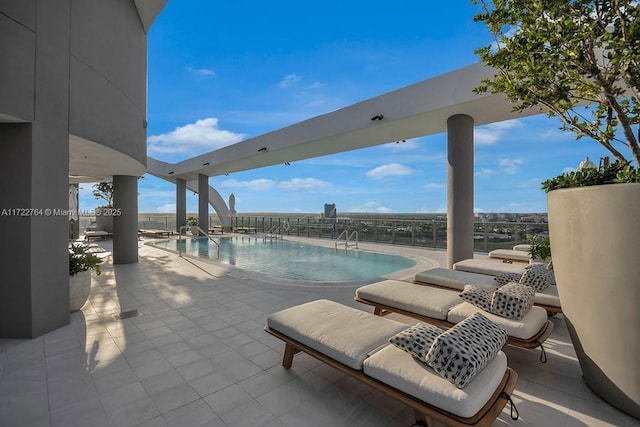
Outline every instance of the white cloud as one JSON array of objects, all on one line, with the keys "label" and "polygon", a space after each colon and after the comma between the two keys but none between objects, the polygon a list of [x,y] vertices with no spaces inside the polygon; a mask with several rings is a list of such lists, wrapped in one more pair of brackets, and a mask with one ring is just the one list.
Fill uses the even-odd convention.
[{"label": "white cloud", "polygon": [[488,146],[495,145],[502,136],[504,135],[505,131],[522,126],[521,121],[514,119],[501,122],[494,123],[479,127],[474,129],[474,144],[478,146]]},{"label": "white cloud", "polygon": [[175,213],[176,211],[176,204],[174,203],[170,204],[165,204],[157,207],[156,211],[159,213]]},{"label": "white cloud", "polygon": [[481,168],[480,171],[476,172],[475,172],[474,176],[482,178],[483,177],[488,177],[496,174],[497,173],[493,170],[485,168]]},{"label": "white cloud", "polygon": [[218,128],[218,119],[214,117],[198,120],[194,123],[181,126],[170,132],[158,135],[148,136],[148,153],[151,155],[164,154],[195,154],[214,150],[241,141],[245,135],[236,133]]},{"label": "white cloud", "polygon": [[293,73],[286,76],[280,81],[279,86],[285,88],[283,87],[288,87],[293,85],[299,82],[302,78],[294,73]]},{"label": "white cloud", "polygon": [[424,188],[427,189],[432,189],[436,190],[445,189],[447,188],[447,185],[444,183],[435,183],[431,182],[433,183],[428,183],[424,185]]},{"label": "white cloud", "polygon": [[390,208],[384,207],[379,202],[371,201],[359,206],[352,207],[346,210],[349,212],[359,212],[386,213],[390,213],[394,211]]},{"label": "white cloud", "polygon": [[502,159],[499,161],[500,171],[509,174],[514,174],[518,171],[520,166],[524,163],[522,160],[514,159],[515,160],[509,159]]},{"label": "white cloud", "polygon": [[309,89],[318,89],[327,86],[325,83],[317,82],[315,82],[309,86]]},{"label": "white cloud", "polygon": [[414,171],[410,168],[397,163],[390,163],[392,164],[383,165],[373,169],[366,172],[366,176],[372,179],[383,179],[390,176],[404,176],[412,174]]},{"label": "white cloud", "polygon": [[331,183],[314,178],[295,178],[289,181],[283,181],[278,183],[278,187],[279,187],[285,190],[297,191],[304,190],[311,190],[331,187],[333,185]]},{"label": "white cloud", "polygon": [[249,181],[239,181],[235,179],[229,179],[223,181],[215,187],[228,188],[243,188],[247,189],[251,191],[264,191],[273,188],[277,183],[276,181],[268,179],[256,179]]},{"label": "white cloud", "polygon": [[187,67],[186,70],[190,73],[202,76],[214,76],[216,72],[210,69],[203,68],[199,69],[195,69],[191,67]]}]

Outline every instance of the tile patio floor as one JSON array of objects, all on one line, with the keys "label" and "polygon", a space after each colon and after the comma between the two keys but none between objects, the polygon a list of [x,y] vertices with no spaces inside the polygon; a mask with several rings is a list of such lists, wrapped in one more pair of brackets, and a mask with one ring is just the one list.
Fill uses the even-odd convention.
[{"label": "tile patio floor", "polygon": [[[102,276],[94,278],[90,301],[80,312],[72,313],[71,324],[33,340],[0,340],[0,427],[146,426],[281,427],[319,426],[354,427],[410,426],[413,421],[411,410],[303,354],[297,355],[292,370],[281,368],[283,344],[263,331],[267,314],[321,297],[370,311],[352,300],[355,287],[305,286],[284,285],[237,270],[181,258],[150,246],[140,247],[140,263],[129,265],[104,265]],[[506,408],[494,426],[640,426],[639,422],[619,412],[592,394],[581,380],[581,373],[561,316],[552,318],[556,328],[547,343],[548,364],[539,363],[539,350],[506,349],[510,365],[520,374],[514,397],[521,419],[512,422]],[[419,260],[418,269],[445,263],[445,253],[417,248],[378,246],[383,249],[407,254]],[[137,308],[143,315],[119,321],[112,315]],[[408,271],[403,279],[410,279],[414,271]]]}]

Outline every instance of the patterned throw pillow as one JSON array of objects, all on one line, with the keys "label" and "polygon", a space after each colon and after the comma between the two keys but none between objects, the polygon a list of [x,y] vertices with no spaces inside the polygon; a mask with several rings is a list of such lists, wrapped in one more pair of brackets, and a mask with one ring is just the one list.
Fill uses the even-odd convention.
[{"label": "patterned throw pillow", "polygon": [[435,339],[445,331],[437,326],[425,323],[418,323],[402,331],[390,338],[390,342],[399,348],[409,353],[421,361],[425,362],[426,355]]},{"label": "patterned throw pillow", "polygon": [[466,387],[475,377],[495,356],[504,345],[507,339],[507,333],[499,326],[495,324],[479,313],[475,314],[465,319],[437,337],[426,357],[427,363],[441,376],[460,388]]},{"label": "patterned throw pillow", "polygon": [[520,280],[522,275],[518,273],[513,273],[505,272],[507,273],[502,273],[496,276],[495,276],[494,280],[500,285],[506,285],[507,283],[516,282],[516,284]]},{"label": "patterned throw pillow", "polygon": [[459,295],[463,300],[468,302],[486,311],[490,311],[491,307],[492,295],[489,291],[477,285],[471,284],[465,284],[463,291]]},{"label": "patterned throw pillow", "polygon": [[532,264],[527,266],[518,283],[525,285],[530,286],[537,292],[542,292],[549,286],[550,282],[550,273],[553,270],[548,270],[544,264]]},{"label": "patterned throw pillow", "polygon": [[531,308],[533,306],[535,293],[534,289],[530,286],[514,283],[510,283],[497,289],[493,294],[490,312],[499,316],[511,319],[518,320],[522,319]]}]

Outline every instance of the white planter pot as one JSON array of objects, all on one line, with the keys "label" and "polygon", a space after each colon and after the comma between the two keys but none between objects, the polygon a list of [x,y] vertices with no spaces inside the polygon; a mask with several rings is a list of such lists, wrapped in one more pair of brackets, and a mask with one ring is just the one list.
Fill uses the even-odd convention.
[{"label": "white planter pot", "polygon": [[80,310],[84,305],[88,299],[91,288],[91,271],[88,270],[69,277],[70,293],[70,312],[74,312]]},{"label": "white planter pot", "polygon": [[597,394],[612,405],[640,420],[640,270],[640,182],[555,190],[548,193],[548,205],[549,227],[555,276],[566,322],[587,385]]}]

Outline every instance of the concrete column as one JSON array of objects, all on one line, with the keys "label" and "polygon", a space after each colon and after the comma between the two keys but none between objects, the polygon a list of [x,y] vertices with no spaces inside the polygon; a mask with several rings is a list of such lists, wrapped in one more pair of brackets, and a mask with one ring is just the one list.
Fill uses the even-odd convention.
[{"label": "concrete column", "polygon": [[208,201],[209,185],[208,181],[209,177],[207,175],[199,174],[198,177],[198,215],[199,227],[207,233],[209,221],[209,205]]},{"label": "concrete column", "polygon": [[176,181],[176,231],[179,232],[180,227],[186,224],[187,219],[186,198],[186,181],[182,179],[178,178]]},{"label": "concrete column", "polygon": [[[69,70],[70,2],[62,0],[58,2],[41,2],[33,9],[35,26],[28,37],[11,38],[11,49],[21,52],[20,59],[34,55],[32,69],[24,72],[31,77],[33,122],[20,124],[0,123],[0,165],[4,178],[0,182],[0,224],[0,233],[4,241],[0,248],[0,338],[34,338],[69,323],[69,262],[68,245],[69,229],[68,216],[63,211],[68,209],[69,107]],[[2,38],[6,35],[12,26],[1,28]],[[9,106],[14,101],[11,91],[2,95],[9,97]],[[17,106],[24,101],[15,98]]]},{"label": "concrete column", "polygon": [[474,122],[472,117],[465,115],[455,115],[448,118],[447,122],[448,136],[448,178],[447,201],[447,265],[450,269],[455,262],[469,258],[473,258],[474,250],[473,244],[474,226],[473,220],[474,216],[473,207],[474,198],[473,161],[473,138]]},{"label": "concrete column", "polygon": [[113,175],[113,180],[113,209],[114,213],[113,224],[113,264],[129,264],[138,262],[138,209],[137,186],[138,176]]}]

